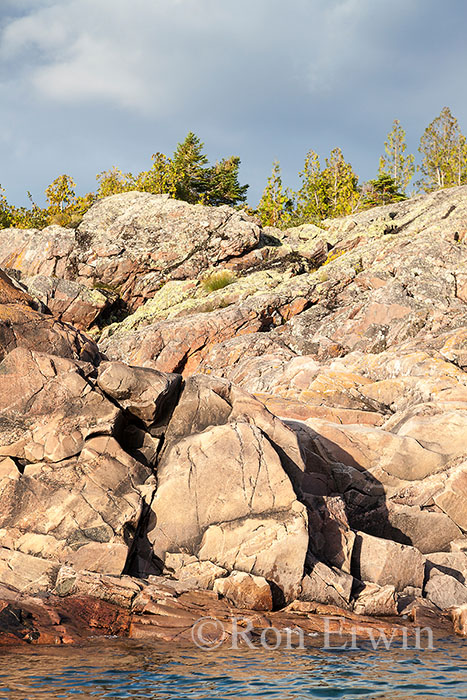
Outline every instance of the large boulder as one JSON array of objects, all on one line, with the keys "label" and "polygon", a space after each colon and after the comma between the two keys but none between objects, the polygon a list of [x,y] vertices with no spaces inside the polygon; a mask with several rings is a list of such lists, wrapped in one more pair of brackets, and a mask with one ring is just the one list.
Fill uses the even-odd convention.
[{"label": "large boulder", "polygon": [[23,473],[18,469],[0,479],[0,529],[4,546],[11,550],[57,563],[68,564],[76,568],[112,574],[122,574],[125,566],[142,511],[145,496],[151,497],[151,484],[150,480],[145,491],[143,484],[151,478],[150,470],[128,456],[112,438],[103,436],[90,439],[77,457],[63,460],[53,465],[42,462],[25,467]]},{"label": "large boulder", "polygon": [[308,557],[308,563],[311,563],[310,572],[303,578],[300,599],[305,601],[316,602],[324,604],[333,605],[343,608],[349,607],[353,583],[354,580],[352,576],[334,567],[328,567],[322,562],[313,557]]},{"label": "large boulder", "polygon": [[164,560],[168,552],[188,552],[203,560],[208,560],[230,571],[235,569],[261,576],[277,584],[288,600],[296,594],[302,576],[308,541],[306,509],[297,499],[293,484],[299,491],[303,465],[295,435],[264,409],[260,403],[224,380],[213,380],[203,377],[193,377],[187,382],[166,434],[166,445],[158,465],[158,488],[153,502],[154,526],[147,534],[157,558]]},{"label": "large boulder", "polygon": [[22,347],[37,351],[49,353],[61,357],[80,359],[95,362],[99,362],[99,352],[94,342],[71,326],[55,319],[51,316],[39,311],[37,305],[32,297],[16,285],[12,279],[0,269],[0,360],[12,350],[17,347]]},{"label": "large boulder", "polygon": [[228,577],[217,579],[214,583],[213,590],[237,607],[243,609],[263,611],[271,611],[273,608],[273,594],[270,586],[264,578],[240,571],[233,571]]},{"label": "large boulder", "polygon": [[31,277],[21,276],[21,283],[33,297],[45,305],[56,318],[64,322],[73,324],[77,328],[84,330],[89,329],[108,315],[116,301],[117,297],[115,293],[105,289],[92,288],[83,284],[70,280],[60,279],[56,277],[48,277],[44,275],[36,275]]},{"label": "large boulder", "polygon": [[435,569],[433,569],[425,586],[425,594],[429,601],[433,603],[439,608],[443,610],[448,608],[467,605],[467,586],[464,585],[454,577],[443,573]]},{"label": "large boulder", "polygon": [[85,375],[94,369],[88,364],[35,352],[22,348],[16,348],[0,363],[0,456],[14,458],[29,464],[35,462],[58,462],[76,455],[83,449],[85,440],[94,435],[113,434],[119,420],[120,410],[99,392],[94,390],[92,384]]},{"label": "large boulder", "polygon": [[133,191],[101,199],[88,210],[76,230],[50,226],[41,231],[34,229],[6,229],[0,232],[0,265],[20,271],[25,276],[41,275],[76,281],[90,287],[97,286],[120,294],[129,305],[135,307],[145,299],[151,297],[166,277],[178,279],[191,278],[212,266],[240,255],[254,247],[259,242],[260,228],[250,216],[226,206],[220,207],[195,206],[161,195]]},{"label": "large boulder", "polygon": [[395,587],[391,585],[379,586],[376,584],[367,582],[361,587],[356,596],[353,607],[353,611],[361,615],[387,616],[392,615],[396,615],[398,611],[397,606]]},{"label": "large boulder", "polygon": [[177,398],[181,383],[181,377],[177,375],[164,373],[150,367],[132,367],[120,362],[103,362],[99,368],[97,382],[99,388],[132,415],[140,419],[146,426],[153,426],[165,413],[169,406],[173,406]]},{"label": "large boulder", "polygon": [[408,586],[420,589],[423,585],[425,568],[423,555],[416,548],[358,532],[354,546],[352,562],[352,574],[360,580],[375,583],[380,586],[393,585],[397,591],[402,591]]}]

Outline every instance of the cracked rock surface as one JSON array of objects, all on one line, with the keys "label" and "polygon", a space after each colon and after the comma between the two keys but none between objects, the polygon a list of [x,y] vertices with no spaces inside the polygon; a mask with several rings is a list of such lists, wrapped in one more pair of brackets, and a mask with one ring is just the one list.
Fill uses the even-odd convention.
[{"label": "cracked rock surface", "polygon": [[[256,610],[259,628],[265,623],[261,613],[313,616],[316,612],[381,616],[410,615],[412,620],[443,624],[451,615],[457,634],[465,634],[467,592],[467,186],[426,195],[340,219],[284,231],[262,230],[252,217],[225,207],[205,208],[139,192],[104,198],[90,209],[76,231],[53,226],[41,232],[0,230],[0,263],[12,276],[0,270],[0,616],[11,631],[0,644],[37,633],[45,644],[79,637],[75,627],[64,628],[59,615],[63,599],[84,626],[142,638],[183,638],[196,611]],[[202,283],[209,269],[235,271],[225,287],[211,291]],[[9,624],[14,603],[29,614],[31,623]],[[92,331],[100,346],[66,320]],[[50,604],[38,602],[45,591],[51,593]],[[105,318],[111,308],[127,315]]]}]

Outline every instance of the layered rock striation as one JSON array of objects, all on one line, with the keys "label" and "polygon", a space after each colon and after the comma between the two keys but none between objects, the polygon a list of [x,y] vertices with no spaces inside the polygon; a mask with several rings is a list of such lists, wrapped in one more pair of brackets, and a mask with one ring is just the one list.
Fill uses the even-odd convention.
[{"label": "layered rock striation", "polygon": [[[467,590],[467,187],[446,190],[341,219],[284,231],[262,230],[250,216],[229,209],[194,206],[141,192],[107,197],[91,208],[76,231],[52,226],[42,231],[0,230],[0,455],[0,589],[5,621],[15,604],[37,622],[10,626],[0,641],[14,643],[36,639],[46,643],[79,639],[75,625],[137,636],[160,635],[164,604],[172,611],[163,638],[177,638],[177,618],[188,628],[198,599],[224,616],[227,609],[286,610],[303,616],[338,609],[344,615],[411,616],[415,620],[453,618],[456,632],[463,631]],[[61,624],[64,597],[76,608],[77,621],[69,628]],[[218,289],[208,281],[215,270],[230,272]]]}]

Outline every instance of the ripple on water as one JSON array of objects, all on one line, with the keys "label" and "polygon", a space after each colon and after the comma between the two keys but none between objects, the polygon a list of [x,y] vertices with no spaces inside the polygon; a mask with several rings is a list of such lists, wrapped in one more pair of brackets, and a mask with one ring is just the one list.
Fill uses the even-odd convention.
[{"label": "ripple on water", "polygon": [[78,648],[31,648],[0,653],[0,700],[56,700],[69,698],[86,699],[123,698],[129,700],[205,700],[227,698],[267,698],[271,700],[303,700],[311,698],[341,698],[345,700],[356,700],[365,697],[371,700],[407,700],[437,698],[456,700],[467,699],[467,650],[463,640],[442,640],[434,650],[413,651],[394,647],[389,650],[327,651],[318,649],[265,651],[261,650],[200,651],[122,640],[95,641],[89,646]]}]

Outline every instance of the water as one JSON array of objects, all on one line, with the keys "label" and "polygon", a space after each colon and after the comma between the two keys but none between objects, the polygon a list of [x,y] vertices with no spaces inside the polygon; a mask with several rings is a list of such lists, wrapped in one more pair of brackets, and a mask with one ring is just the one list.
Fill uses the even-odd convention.
[{"label": "water", "polygon": [[317,648],[273,651],[244,649],[207,651],[126,640],[96,640],[85,647],[30,647],[0,652],[0,700],[36,700],[123,698],[134,700],[210,699],[237,698],[280,700],[302,700],[310,698],[374,699],[385,700],[444,698],[459,700],[467,698],[467,643],[452,638],[436,640],[434,650],[409,650],[393,647],[389,650],[327,651]]}]

